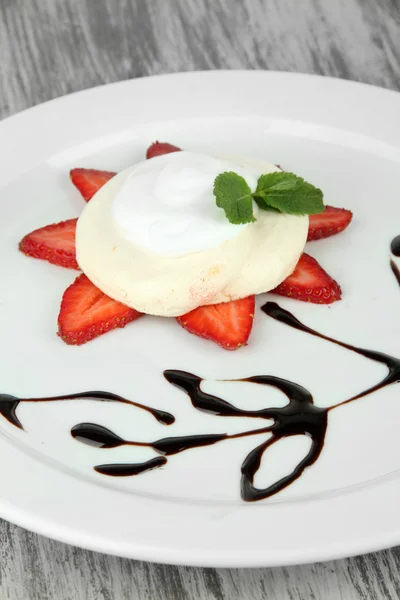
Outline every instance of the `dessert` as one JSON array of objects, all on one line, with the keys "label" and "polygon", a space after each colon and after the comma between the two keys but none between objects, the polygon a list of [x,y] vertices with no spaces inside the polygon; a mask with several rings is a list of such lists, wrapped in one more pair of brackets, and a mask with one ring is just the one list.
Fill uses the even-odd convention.
[{"label": "dessert", "polygon": [[171,144],[156,142],[146,151],[147,160],[121,173],[80,168],[71,169],[70,178],[88,204],[80,217],[38,229],[25,236],[19,246],[23,253],[67,268],[82,269],[84,273],[65,291],[59,316],[59,335],[67,344],[79,345],[118,327],[122,327],[146,313],[177,318],[178,323],[188,331],[231,350],[246,344],[252,328],[254,316],[254,295],[268,291],[312,303],[327,304],[341,299],[340,286],[320,266],[316,260],[303,252],[306,241],[325,238],[338,233],[347,227],[352,217],[351,211],[322,205],[322,192],[298,177],[266,162],[237,158],[216,158],[183,151]]},{"label": "dessert", "polygon": [[255,221],[244,224],[231,224],[216,203],[213,194],[213,183],[219,173],[234,170],[245,178],[250,187],[254,189],[261,174],[278,170],[275,166],[264,163],[255,166],[186,152],[173,152],[138,164],[120,174],[96,194],[94,200],[87,205],[78,221],[76,237],[77,261],[82,270],[94,284],[110,297],[143,313],[169,317],[182,315],[200,306],[236,300],[273,289],[292,273],[305,246],[308,228],[308,217],[262,210],[258,210]]}]

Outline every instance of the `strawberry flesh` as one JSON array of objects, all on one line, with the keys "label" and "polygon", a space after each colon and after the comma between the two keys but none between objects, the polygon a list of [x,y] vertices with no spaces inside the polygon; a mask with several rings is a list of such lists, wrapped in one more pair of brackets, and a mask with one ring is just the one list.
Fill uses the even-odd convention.
[{"label": "strawberry flesh", "polygon": [[246,344],[252,330],[255,307],[255,295],[238,300],[214,305],[210,305],[197,308],[188,313],[177,318],[178,323],[189,332],[203,338],[208,339],[218,344],[228,350],[234,350]]},{"label": "strawberry flesh", "polygon": [[142,313],[110,298],[95,286],[83,273],[78,276],[72,285],[68,287],[63,296],[58,319],[58,334],[67,345],[81,345],[111,330],[124,327],[130,322],[140,317]]},{"label": "strawberry flesh", "polygon": [[159,156],[170,153],[181,151],[181,148],[168,143],[165,143],[156,141],[147,149],[146,156],[147,159],[153,158]]},{"label": "strawberry flesh", "polygon": [[89,201],[96,193],[102,187],[112,178],[117,174],[115,172],[92,169],[80,168],[75,168],[70,171],[71,181],[80,192],[85,200]]},{"label": "strawberry flesh", "polygon": [[341,289],[339,285],[319,264],[313,257],[303,253],[299,260],[293,273],[288,277],[276,288],[272,291],[277,294],[299,300],[319,304],[328,304],[341,299]]},{"label": "strawberry flesh", "polygon": [[326,206],[324,211],[322,213],[309,216],[309,228],[307,241],[309,241],[326,238],[341,232],[348,226],[352,219],[353,213],[349,210],[330,206]]},{"label": "strawberry flesh", "polygon": [[19,245],[19,249],[28,256],[44,260],[56,265],[68,268],[79,269],[76,259],[75,240],[76,227],[77,219],[71,219],[56,224],[50,225],[44,227],[33,231],[25,236],[21,241]]}]

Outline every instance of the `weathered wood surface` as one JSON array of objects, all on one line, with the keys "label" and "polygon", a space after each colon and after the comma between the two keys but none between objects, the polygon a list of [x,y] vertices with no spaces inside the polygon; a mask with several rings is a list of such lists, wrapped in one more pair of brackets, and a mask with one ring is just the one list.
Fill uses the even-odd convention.
[{"label": "weathered wood surface", "polygon": [[[24,0],[0,0],[0,118],[57,96],[96,85],[144,75],[199,69],[238,68],[285,70],[330,75],[400,89],[400,0]],[[320,599],[367,600],[400,598],[400,550],[396,549],[347,560],[300,567],[246,570],[221,570],[186,568],[149,564],[106,556],[57,543],[0,521],[0,598],[14,600],[126,600],[136,598],[147,600],[176,600],[198,598],[209,600],[267,599],[292,600]]]}]

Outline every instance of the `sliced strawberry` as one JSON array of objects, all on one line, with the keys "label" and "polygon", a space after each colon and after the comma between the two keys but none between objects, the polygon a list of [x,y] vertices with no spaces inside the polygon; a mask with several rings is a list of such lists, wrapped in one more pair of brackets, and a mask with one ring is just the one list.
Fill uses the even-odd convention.
[{"label": "sliced strawberry", "polygon": [[333,279],[328,274],[313,257],[303,253],[298,262],[294,272],[281,283],[273,292],[280,295],[290,297],[297,300],[309,302],[317,304],[328,304],[341,299],[341,289],[338,283]]},{"label": "sliced strawberry", "polygon": [[70,171],[70,177],[73,183],[80,192],[85,200],[89,201],[99,189],[105,185],[110,179],[117,174],[114,172],[92,169],[80,168],[75,168]]},{"label": "sliced strawberry", "polygon": [[77,218],[46,226],[31,232],[22,239],[19,245],[19,249],[28,256],[44,260],[56,265],[68,268],[80,269],[76,261],[75,238]]},{"label": "sliced strawberry", "polygon": [[62,300],[58,320],[58,334],[68,345],[81,345],[113,329],[122,328],[130,322],[140,317],[142,313],[110,298],[95,286],[85,275],[81,274],[65,291]]},{"label": "sliced strawberry", "polygon": [[213,341],[228,350],[234,350],[246,344],[252,328],[255,308],[255,296],[250,296],[243,299],[225,303],[200,307],[195,309],[188,313],[177,318],[178,323],[185,329],[191,333]]},{"label": "sliced strawberry", "polygon": [[165,143],[156,141],[147,149],[146,156],[147,159],[153,158],[159,156],[170,153],[181,151],[181,148],[168,143]]},{"label": "sliced strawberry", "polygon": [[307,241],[309,241],[326,238],[341,232],[348,226],[352,219],[353,213],[349,210],[330,206],[326,206],[324,211],[320,214],[310,215],[309,220],[309,228]]}]

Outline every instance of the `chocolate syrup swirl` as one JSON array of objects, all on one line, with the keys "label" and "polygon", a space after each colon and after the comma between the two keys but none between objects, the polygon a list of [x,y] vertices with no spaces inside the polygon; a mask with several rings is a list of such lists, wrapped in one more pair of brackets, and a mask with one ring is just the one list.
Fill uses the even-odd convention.
[{"label": "chocolate syrup swirl", "polygon": [[[124,439],[108,429],[94,423],[82,423],[72,428],[71,433],[74,438],[83,443],[109,449],[124,445],[131,446],[146,446],[165,456],[170,456],[194,448],[215,444],[226,440],[263,434],[273,435],[251,452],[242,464],[242,474],[241,492],[243,500],[252,501],[268,497],[278,492],[300,476],[306,467],[316,461],[322,449],[327,425],[327,411],[315,406],[310,392],[301,386],[290,381],[274,376],[264,375],[238,380],[277,388],[287,396],[289,402],[284,408],[273,408],[254,411],[241,409],[218,397],[207,393],[201,390],[201,378],[193,374],[176,370],[168,370],[164,372],[165,378],[188,395],[194,408],[217,416],[258,418],[272,420],[274,424],[234,434],[207,434],[165,438],[151,442],[141,442]],[[292,473],[265,489],[257,489],[252,482],[260,464],[262,456],[268,447],[280,439],[300,434],[307,435],[312,439],[311,448],[307,455],[297,466]],[[114,471],[108,464],[106,473],[101,465],[102,473],[115,476],[126,475],[120,464]],[[127,471],[136,466],[125,464]]]},{"label": "chocolate syrup swirl", "polygon": [[89,423],[82,423],[75,426],[71,429],[71,435],[79,441],[88,445],[107,449],[114,448],[125,445],[131,446],[148,447],[153,449],[159,453],[168,456],[182,452],[191,448],[210,445],[227,438],[226,434],[213,434],[173,437],[159,439],[154,442],[143,442],[128,440],[122,438],[110,430],[97,424]]},{"label": "chocolate syrup swirl", "polygon": [[88,391],[67,395],[38,398],[20,398],[6,394],[0,394],[0,414],[13,425],[21,429],[24,429],[16,413],[16,409],[20,403],[58,402],[62,401],[81,400],[90,400],[102,402],[112,402],[130,405],[145,411],[149,413],[159,422],[166,425],[170,425],[174,423],[175,417],[170,413],[141,404],[127,399],[121,396],[107,392],[99,391]]},{"label": "chocolate syrup swirl", "polygon": [[[399,235],[392,240],[390,248],[391,250],[392,255],[396,257],[400,257],[400,235]],[[392,257],[390,260],[390,266],[393,273],[400,287],[400,269]]]},{"label": "chocolate syrup swirl", "polygon": [[384,353],[357,347],[335,339],[320,333],[307,326],[302,323],[288,311],[282,308],[274,302],[268,302],[260,308],[264,313],[277,320],[296,329],[330,342],[363,356],[369,359],[386,365],[388,369],[388,373],[379,383],[340,403],[327,409],[328,411],[339,406],[343,405],[364,397],[389,385],[400,381],[400,360]]},{"label": "chocolate syrup swirl", "polygon": [[392,258],[390,261],[390,266],[393,273],[400,287],[400,269],[394,261]]},{"label": "chocolate syrup swirl", "polygon": [[[76,426],[70,431],[74,438],[84,443],[102,448],[113,448],[124,445],[131,446],[147,446],[163,456],[152,459],[163,458],[163,466],[167,461],[166,457],[194,448],[211,445],[235,438],[265,434],[267,439],[253,449],[243,461],[241,469],[241,496],[246,501],[255,501],[267,498],[281,491],[301,476],[305,469],[312,465],[319,457],[323,448],[328,422],[328,415],[331,410],[359,399],[387,386],[400,381],[400,360],[384,353],[357,347],[327,336],[305,325],[289,312],[273,302],[267,302],[262,308],[263,313],[284,324],[329,342],[361,355],[368,359],[384,364],[388,370],[387,375],[377,384],[342,402],[327,408],[316,407],[311,393],[303,387],[293,382],[270,375],[259,375],[242,379],[234,380],[275,387],[285,394],[289,401],[286,406],[278,408],[269,408],[253,411],[236,407],[222,398],[204,392],[201,388],[202,379],[196,375],[179,370],[167,370],[163,372],[167,381],[182,390],[189,398],[195,409],[220,417],[241,417],[265,419],[273,423],[262,428],[244,431],[236,434],[209,434],[163,438],[154,442],[143,442],[124,439],[102,426],[91,423],[83,423]],[[295,435],[305,435],[311,439],[311,446],[307,454],[290,473],[266,488],[259,488],[254,485],[254,479],[266,451],[279,440]],[[137,474],[155,466],[162,466],[157,462],[148,461],[140,464],[108,464],[95,467],[96,471],[113,476],[124,476]]]},{"label": "chocolate syrup swirl", "polygon": [[94,467],[94,470],[99,473],[104,475],[121,477],[132,476],[164,466],[168,460],[163,457],[156,457],[143,463],[121,464],[105,464]]}]

